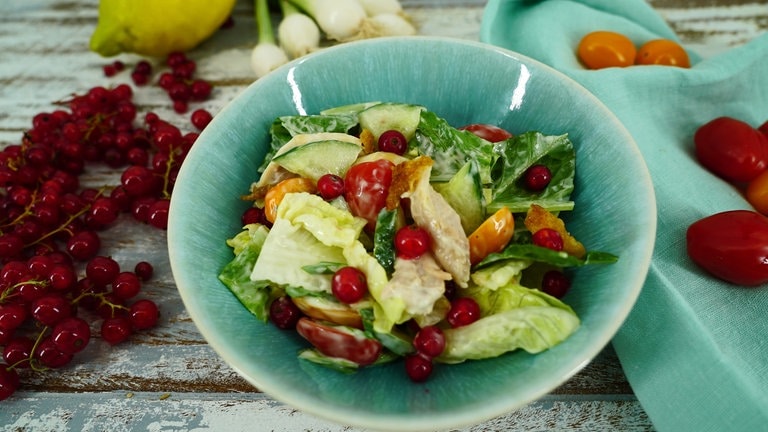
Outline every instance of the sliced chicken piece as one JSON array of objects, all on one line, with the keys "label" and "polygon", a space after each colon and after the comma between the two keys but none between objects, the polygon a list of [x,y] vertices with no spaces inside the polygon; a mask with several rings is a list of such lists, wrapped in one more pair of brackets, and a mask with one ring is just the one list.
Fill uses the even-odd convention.
[{"label": "sliced chicken piece", "polygon": [[462,227],[460,218],[458,214],[439,193],[435,191],[429,182],[432,164],[424,162],[424,158],[431,162],[429,158],[423,156],[397,166],[404,167],[402,172],[407,172],[410,186],[400,197],[410,199],[410,209],[411,215],[416,224],[429,232],[432,242],[432,252],[443,269],[452,275],[455,282],[461,287],[467,287],[470,273],[470,265],[469,243]]},{"label": "sliced chicken piece", "polygon": [[393,275],[382,291],[382,298],[400,298],[405,302],[405,311],[411,315],[427,315],[431,313],[436,302],[443,297],[445,290],[445,282],[451,279],[451,275],[440,267],[431,253],[426,253],[419,258],[410,260],[396,258]]}]

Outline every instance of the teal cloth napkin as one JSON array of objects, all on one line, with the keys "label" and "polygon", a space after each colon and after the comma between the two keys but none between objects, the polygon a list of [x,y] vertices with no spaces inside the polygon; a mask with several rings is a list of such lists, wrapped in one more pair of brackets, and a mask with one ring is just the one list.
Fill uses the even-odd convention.
[{"label": "teal cloth napkin", "polygon": [[751,208],[738,190],[706,171],[695,160],[692,135],[699,126],[716,117],[725,115],[735,117],[757,126],[768,120],[768,33],[746,44],[705,60],[690,51],[693,65],[690,69],[661,66],[638,66],[586,71],[574,54],[581,36],[595,30],[613,30],[626,35],[638,45],[658,37],[680,40],[659,14],[643,0],[490,0],[485,9],[480,40],[530,56],[565,73],[591,91],[615,113],[634,137],[652,176],[658,206],[658,231],[651,267],[638,301],[613,342],[631,386],[658,431],[768,431],[768,285],[755,289],[740,288],[714,279],[695,266],[686,256],[685,231],[693,221],[721,211]]}]

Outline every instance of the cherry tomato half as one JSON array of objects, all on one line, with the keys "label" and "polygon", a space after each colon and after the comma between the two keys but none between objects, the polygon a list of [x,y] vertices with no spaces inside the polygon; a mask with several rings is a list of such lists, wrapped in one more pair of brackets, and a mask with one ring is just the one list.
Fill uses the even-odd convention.
[{"label": "cherry tomato half", "polygon": [[635,60],[635,64],[642,65],[659,65],[676,66],[686,68],[690,68],[690,60],[688,55],[684,48],[676,42],[668,39],[655,39],[647,42],[641,46],[637,53]]},{"label": "cherry tomato half", "polygon": [[345,189],[345,198],[349,205],[351,213],[368,221],[367,228],[370,230],[374,229],[379,212],[385,207],[387,197],[392,180],[392,171],[394,164],[390,161],[383,159],[360,163],[352,166],[347,172],[344,179]]},{"label": "cherry tomato half", "polygon": [[627,36],[611,31],[596,31],[587,34],[582,38],[577,48],[577,54],[582,63],[590,69],[600,69],[610,67],[625,67],[633,65],[637,52],[635,45]]},{"label": "cherry tomato half", "polygon": [[698,128],[694,136],[695,152],[700,163],[715,174],[728,181],[739,183],[749,182],[768,168],[768,138],[750,125],[742,121],[729,117],[718,117]]},{"label": "cherry tomato half", "polygon": [[499,142],[511,138],[513,135],[507,131],[499,127],[488,124],[471,124],[458,128],[461,130],[465,130],[471,132],[479,137],[491,142]]},{"label": "cherry tomato half", "polygon": [[756,212],[745,210],[735,210],[713,214],[694,223],[688,228],[686,236],[688,256],[698,265],[716,277],[734,284],[746,286],[755,286],[768,282],[768,218]]},{"label": "cherry tomato half", "polygon": [[347,327],[322,324],[305,317],[298,320],[296,328],[297,332],[314,346],[319,351],[327,356],[343,358],[361,365],[368,365],[374,363],[382,352],[382,345],[378,340],[366,337],[362,331]]},{"label": "cherry tomato half", "polygon": [[514,234],[514,219],[512,214],[507,207],[502,207],[487,219],[468,237],[470,253],[470,261],[473,265],[479,262],[492,253],[500,252],[507,244]]}]

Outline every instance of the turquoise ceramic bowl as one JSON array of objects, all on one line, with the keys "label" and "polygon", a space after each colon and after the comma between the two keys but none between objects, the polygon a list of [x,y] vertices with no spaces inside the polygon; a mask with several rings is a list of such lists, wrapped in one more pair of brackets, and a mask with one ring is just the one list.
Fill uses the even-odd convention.
[{"label": "turquoise ceramic bowl", "polygon": [[[192,319],[215,351],[245,379],[277,400],[314,415],[340,423],[374,429],[406,431],[447,429],[481,422],[516,409],[552,391],[582,368],[610,342],[635,302],[649,267],[656,227],[655,198],[647,169],[633,140],[618,120],[593,96],[569,78],[527,57],[484,44],[450,39],[413,37],[361,41],[332,47],[293,62],[252,84],[213,119],[189,154],[178,177],[171,204],[168,237],[171,264],[179,292]],[[248,204],[238,199],[255,179],[267,146],[269,124],[277,115],[312,114],[329,107],[374,100],[422,104],[456,126],[475,122],[494,123],[515,133],[536,129],[548,134],[568,133],[577,148],[576,209],[568,215],[569,229],[591,249],[613,252],[621,257],[614,265],[586,267],[578,271],[566,300],[583,320],[580,329],[561,345],[537,355],[515,352],[488,360],[438,366],[428,382],[416,385],[407,378],[402,362],[366,369],[349,376],[298,360],[295,354],[306,345],[300,337],[255,320],[217,279],[218,271],[233,257],[224,240],[240,230],[240,216]]]}]

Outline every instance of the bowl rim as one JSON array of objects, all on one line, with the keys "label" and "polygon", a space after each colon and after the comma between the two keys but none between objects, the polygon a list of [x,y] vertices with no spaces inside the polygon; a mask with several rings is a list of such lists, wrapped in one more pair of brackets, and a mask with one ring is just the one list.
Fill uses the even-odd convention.
[{"label": "bowl rim", "polygon": [[[616,308],[616,318],[611,324],[595,330],[593,342],[568,363],[568,371],[548,381],[549,386],[543,386],[529,393],[527,398],[515,400],[515,405],[510,405],[508,400],[486,404],[470,414],[463,410],[453,413],[445,413],[438,417],[430,416],[396,416],[374,413],[362,414],[348,407],[337,407],[329,413],[326,406],[315,406],[307,396],[281,392],[277,382],[247,375],[239,366],[232,349],[215,337],[216,331],[210,324],[200,319],[201,314],[197,301],[185,280],[182,270],[183,264],[177,261],[176,247],[182,235],[175,228],[174,215],[178,213],[178,200],[171,199],[168,229],[168,250],[172,273],[183,304],[198,330],[211,347],[234,371],[269,397],[323,419],[364,428],[412,431],[447,429],[477,424],[521,408],[544,396],[579,372],[597,356],[610,342],[628,316],[639,296],[651,263],[657,228],[657,207],[654,189],[648,169],[641,153],[634,139],[622,123],[601,101],[578,82],[552,67],[517,52],[483,42],[439,36],[429,36],[417,35],[359,40],[325,48],[289,62],[250,84],[224,106],[214,118],[212,125],[219,118],[238,108],[238,104],[258,87],[268,82],[269,77],[285,75],[299,64],[316,57],[333,55],[337,52],[393,44],[429,44],[460,45],[505,56],[516,62],[530,65],[563,81],[601,110],[601,115],[610,120],[617,132],[624,136],[627,150],[634,153],[641,177],[633,179],[644,185],[643,189],[648,194],[644,213],[640,219],[644,222],[647,245],[636,259],[640,266],[631,286],[626,288],[626,301]],[[211,132],[214,128],[207,128],[199,136],[204,139]],[[178,178],[182,180],[186,176],[183,164]]]}]

